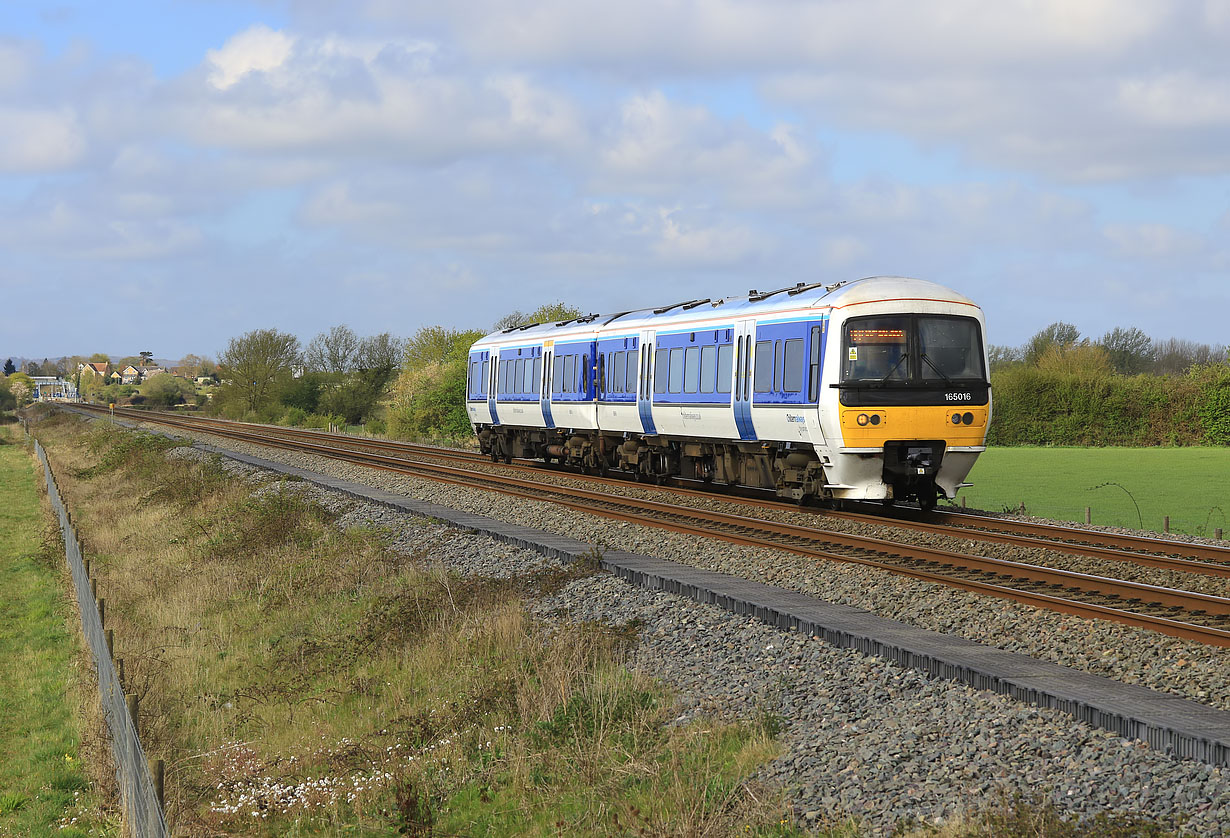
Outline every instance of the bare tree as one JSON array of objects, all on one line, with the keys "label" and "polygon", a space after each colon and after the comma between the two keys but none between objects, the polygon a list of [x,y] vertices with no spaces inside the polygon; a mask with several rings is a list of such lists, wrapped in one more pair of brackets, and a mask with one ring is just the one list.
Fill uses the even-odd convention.
[{"label": "bare tree", "polygon": [[1153,371],[1158,374],[1182,374],[1194,366],[1221,362],[1226,356],[1223,348],[1181,339],[1172,338],[1164,341],[1159,341],[1155,343],[1156,357]]},{"label": "bare tree", "polygon": [[305,366],[312,371],[341,374],[353,371],[356,367],[357,356],[360,348],[360,339],[346,324],[332,327],[329,332],[319,334],[310,341],[304,355]]},{"label": "bare tree", "polygon": [[1018,347],[990,344],[987,348],[990,367],[993,371],[1021,363],[1024,358],[1024,350]]}]

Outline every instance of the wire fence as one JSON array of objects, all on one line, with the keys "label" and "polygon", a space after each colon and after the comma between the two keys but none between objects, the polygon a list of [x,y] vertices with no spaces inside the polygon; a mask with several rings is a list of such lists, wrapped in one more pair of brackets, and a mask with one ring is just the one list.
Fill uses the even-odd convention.
[{"label": "wire fence", "polygon": [[109,733],[116,766],[122,809],[130,834],[139,838],[159,838],[169,833],[155,785],[117,672],[81,550],[68,511],[64,505],[44,449],[35,438],[34,447],[44,468],[49,500],[59,520],[65,546],[66,558],[72,575],[81,617],[82,628],[96,666],[102,707]]}]

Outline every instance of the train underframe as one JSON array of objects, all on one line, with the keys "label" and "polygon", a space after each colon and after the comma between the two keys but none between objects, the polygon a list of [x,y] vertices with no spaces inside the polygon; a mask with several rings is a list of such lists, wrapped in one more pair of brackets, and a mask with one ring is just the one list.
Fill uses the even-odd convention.
[{"label": "train underframe", "polygon": [[[600,475],[611,469],[634,473],[645,482],[658,482],[674,477],[773,490],[784,499],[802,502],[811,499],[838,501],[826,478],[824,465],[811,445],[802,443],[705,441],[661,435],[645,436],[612,434],[595,431],[571,431],[490,426],[478,430],[480,450],[497,462],[525,458],[554,462]],[[885,502],[915,498],[925,508],[932,508],[941,492],[934,481],[943,455],[943,441],[885,447],[883,481],[892,489]]]}]

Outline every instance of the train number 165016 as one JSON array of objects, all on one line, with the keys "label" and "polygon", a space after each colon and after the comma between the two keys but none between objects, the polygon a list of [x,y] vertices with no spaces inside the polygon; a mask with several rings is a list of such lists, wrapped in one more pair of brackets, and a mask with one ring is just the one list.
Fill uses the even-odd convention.
[{"label": "train number 165016", "polygon": [[950,402],[967,401],[972,401],[972,394],[968,392],[960,392],[956,393],[945,393],[945,399]]}]

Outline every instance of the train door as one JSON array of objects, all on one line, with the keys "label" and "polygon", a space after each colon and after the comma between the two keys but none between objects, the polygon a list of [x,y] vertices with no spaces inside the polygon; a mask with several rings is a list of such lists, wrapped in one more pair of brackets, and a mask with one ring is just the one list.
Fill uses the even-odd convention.
[{"label": "train door", "polygon": [[653,385],[652,381],[655,332],[651,329],[641,330],[639,338],[640,348],[638,356],[640,365],[638,378],[639,386],[637,393],[638,414],[640,418],[643,431],[646,435],[653,435],[657,433],[652,414]]},{"label": "train door", "polygon": [[499,351],[491,351],[488,385],[488,405],[492,424],[499,424],[497,408],[497,389],[499,378]]},{"label": "train door", "polygon": [[542,364],[542,371],[540,379],[540,403],[546,429],[554,429],[555,425],[553,421],[551,409],[551,401],[553,370],[554,348],[553,341],[546,341],[543,349]]},{"label": "train door", "polygon": [[735,378],[732,395],[734,413],[736,424],[741,440],[750,441],[757,439],[752,418],[752,392],[753,348],[755,344],[755,333],[756,321],[752,319],[738,321],[735,330]]}]

